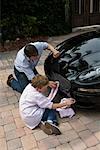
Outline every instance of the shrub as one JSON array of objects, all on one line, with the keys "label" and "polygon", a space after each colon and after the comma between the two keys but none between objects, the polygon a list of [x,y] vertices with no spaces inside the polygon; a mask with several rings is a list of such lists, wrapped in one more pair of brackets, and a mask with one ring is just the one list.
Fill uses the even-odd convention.
[{"label": "shrub", "polygon": [[3,0],[2,5],[1,21],[0,23],[2,35],[2,41],[4,41],[8,39],[15,39],[18,37],[30,37],[36,35],[47,35],[51,36],[54,35],[58,35],[66,33],[69,31],[69,26],[65,21],[65,4],[66,0],[43,0],[29,0],[31,1],[25,0],[22,1],[18,0],[12,0],[6,1],[8,0]]}]

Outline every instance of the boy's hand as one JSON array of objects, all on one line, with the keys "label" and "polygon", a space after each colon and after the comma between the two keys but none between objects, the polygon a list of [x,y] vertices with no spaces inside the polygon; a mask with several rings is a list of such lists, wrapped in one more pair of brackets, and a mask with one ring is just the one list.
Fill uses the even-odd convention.
[{"label": "boy's hand", "polygon": [[64,102],[66,106],[64,107],[69,107],[76,102],[76,100],[72,98],[64,98],[62,102],[63,104]]},{"label": "boy's hand", "polygon": [[69,98],[65,99],[67,100],[69,104],[73,104],[77,101],[73,98]]},{"label": "boy's hand", "polygon": [[53,81],[49,81],[49,87],[54,88],[56,88],[57,84],[57,83]]}]

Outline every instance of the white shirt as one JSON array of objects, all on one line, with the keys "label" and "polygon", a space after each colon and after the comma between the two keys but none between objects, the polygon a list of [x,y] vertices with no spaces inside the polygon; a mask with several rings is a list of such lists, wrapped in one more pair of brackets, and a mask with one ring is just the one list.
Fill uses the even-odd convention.
[{"label": "white shirt", "polygon": [[36,60],[32,61],[30,61],[28,57],[26,57],[25,53],[24,55],[24,50],[25,46],[20,50],[19,51],[17,54],[14,64],[15,68],[20,72],[24,72],[28,79],[28,80],[32,80],[32,79],[35,75],[33,71],[34,67],[36,66],[43,51],[43,50],[48,48],[48,43],[46,42],[36,42],[32,43],[28,43],[32,45],[33,45],[37,48],[39,56],[40,57]]},{"label": "white shirt", "polygon": [[53,102],[50,101],[52,100],[50,100],[41,93],[36,90],[31,84],[32,83],[29,83],[24,90],[20,98],[19,105],[19,109],[21,117],[24,121],[27,127],[31,128],[32,129],[36,127],[40,122],[42,118],[43,114],[45,110],[45,108],[47,108],[51,109],[52,107]]}]

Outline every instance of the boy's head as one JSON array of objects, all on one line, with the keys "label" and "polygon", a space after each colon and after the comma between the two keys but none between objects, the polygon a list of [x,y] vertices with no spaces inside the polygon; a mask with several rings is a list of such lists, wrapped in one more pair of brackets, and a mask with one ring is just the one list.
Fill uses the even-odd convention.
[{"label": "boy's head", "polygon": [[45,76],[40,75],[36,75],[32,80],[32,86],[37,89],[37,90],[41,92],[45,92],[46,91],[49,84],[49,81],[47,77]]},{"label": "boy's head", "polygon": [[27,44],[24,49],[24,52],[27,57],[31,58],[32,56],[37,57],[38,56],[38,52],[37,48],[33,45],[29,44]]}]

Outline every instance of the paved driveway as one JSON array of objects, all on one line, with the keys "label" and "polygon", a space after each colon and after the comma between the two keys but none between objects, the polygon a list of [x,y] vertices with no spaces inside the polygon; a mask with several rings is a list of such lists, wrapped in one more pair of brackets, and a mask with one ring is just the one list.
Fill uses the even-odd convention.
[{"label": "paved driveway", "polygon": [[[51,135],[46,135],[43,131],[38,128],[34,130],[31,130],[26,127],[20,117],[18,107],[18,103],[20,95],[20,94],[15,91],[14,91],[6,85],[7,76],[11,73],[13,73],[13,63],[16,53],[16,51],[12,51],[10,52],[1,52],[0,55],[0,150],[100,150],[100,111],[99,109],[95,110],[76,110],[76,115],[74,118],[70,119],[66,118],[62,119],[59,120],[60,124],[59,127],[62,133],[62,134],[57,136]],[[50,37],[49,42],[54,45],[54,46],[70,36],[72,36],[72,34],[70,34],[70,35],[58,37],[51,38]],[[48,54],[48,52],[45,52],[42,56],[40,61],[37,67],[38,71],[42,74],[44,74],[43,69],[43,63],[45,58]]]}]

